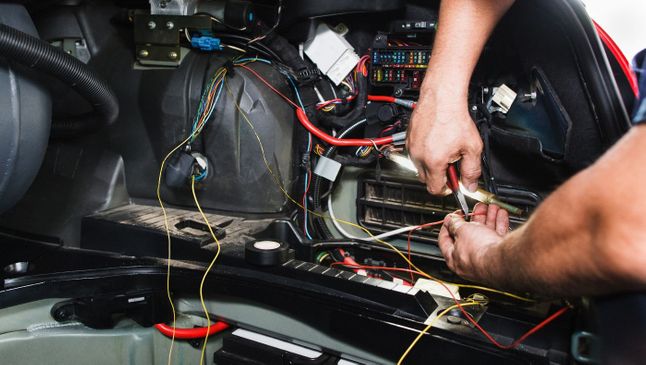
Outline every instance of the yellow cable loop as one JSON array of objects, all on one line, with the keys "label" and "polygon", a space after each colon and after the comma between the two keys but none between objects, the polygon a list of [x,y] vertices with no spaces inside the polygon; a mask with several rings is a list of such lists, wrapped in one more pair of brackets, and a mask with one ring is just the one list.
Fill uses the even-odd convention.
[{"label": "yellow cable loop", "polygon": [[[369,230],[355,223],[339,219],[335,219],[329,216],[307,209],[300,203],[289,195],[283,186],[282,183],[271,168],[266,156],[266,153],[262,142],[253,124],[235,99],[231,90],[225,81],[225,88],[227,92],[231,97],[236,108],[251,129],[257,139],[264,163],[267,169],[274,181],[285,197],[300,208],[315,216],[325,219],[332,219],[340,223],[360,229],[371,237],[375,237]],[[534,300],[503,291],[476,285],[462,284],[453,283],[441,280],[428,274],[420,269],[407,258],[407,256],[391,244],[380,239],[376,239],[375,241],[387,247],[396,253],[419,274],[431,280],[464,288],[471,288],[501,294],[519,300],[529,302],[534,302]]]},{"label": "yellow cable loop", "polygon": [[[402,355],[398,361],[396,365],[401,365],[406,357],[417,343],[432,327],[440,318],[444,316],[453,309],[458,308],[457,304],[447,308],[440,313],[430,321],[430,322],[418,335],[413,341]],[[463,303],[459,304],[463,307],[470,306],[482,305],[482,303],[476,302],[471,302],[467,303]]]},{"label": "yellow cable loop", "polygon": [[[167,298],[170,304],[172,312],[173,323],[173,329],[175,329],[176,316],[176,310],[172,298],[170,288],[171,257],[171,240],[170,229],[166,210],[161,197],[161,182],[165,165],[168,159],[192,137],[194,133],[192,133],[169,152],[162,161],[158,177],[156,193],[158,201],[163,213],[165,230],[166,230],[167,240],[167,249],[168,253],[167,262],[166,285],[166,290]],[[171,365],[172,361],[171,361],[174,343],[175,341],[175,330],[174,330],[172,334],[170,347],[168,355],[168,365]]]},{"label": "yellow cable loop", "polygon": [[[171,342],[168,354],[167,364],[172,365],[172,357],[175,340],[176,312],[171,293],[170,286],[172,250],[172,242],[167,212],[163,203],[161,196],[161,182],[165,166],[168,159],[178,150],[183,146],[194,136],[200,132],[197,128],[192,133],[173,148],[163,159],[161,163],[157,181],[156,192],[157,198],[163,214],[164,222],[164,226],[166,231],[167,241],[167,248],[168,254],[167,261],[166,284],[166,292],[168,301],[172,311],[172,318],[173,332],[171,338]],[[222,74],[223,80],[225,73],[221,72],[222,70],[227,71],[223,69],[216,73],[216,75]]]},{"label": "yellow cable loop", "polygon": [[201,350],[200,365],[204,365],[203,364],[208,338],[209,336],[208,329],[211,325],[210,317],[204,301],[204,284],[207,277],[219,256],[221,249],[220,243],[212,229],[211,225],[201,207],[197,198],[195,188],[195,178],[193,175],[191,185],[191,189],[195,204],[199,211],[213,239],[217,245],[217,249],[216,253],[201,279],[199,291],[201,305],[207,320],[207,331],[205,336],[203,345]]}]

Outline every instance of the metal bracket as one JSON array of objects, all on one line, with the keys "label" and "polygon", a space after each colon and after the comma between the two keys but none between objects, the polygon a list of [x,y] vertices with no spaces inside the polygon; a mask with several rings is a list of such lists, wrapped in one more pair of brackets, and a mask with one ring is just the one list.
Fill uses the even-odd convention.
[{"label": "metal bracket", "polygon": [[212,26],[212,22],[210,18],[205,16],[187,16],[165,15],[135,14],[134,17],[134,39],[136,47],[136,57],[139,63],[143,65],[162,66],[168,66],[175,67],[180,65],[183,54],[180,48],[180,34],[186,29],[211,30]]}]

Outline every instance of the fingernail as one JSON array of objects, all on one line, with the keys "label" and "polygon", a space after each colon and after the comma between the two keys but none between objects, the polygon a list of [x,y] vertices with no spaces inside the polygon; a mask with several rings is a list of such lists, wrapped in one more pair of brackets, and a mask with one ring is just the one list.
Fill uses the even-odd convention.
[{"label": "fingernail", "polygon": [[469,184],[468,189],[470,192],[475,192],[478,188],[478,184],[479,183],[476,182]]}]

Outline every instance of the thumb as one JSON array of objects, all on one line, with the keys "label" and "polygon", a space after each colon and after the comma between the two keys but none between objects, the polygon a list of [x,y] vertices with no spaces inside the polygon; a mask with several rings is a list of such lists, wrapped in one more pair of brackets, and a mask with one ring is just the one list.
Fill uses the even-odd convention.
[{"label": "thumb", "polygon": [[460,228],[467,223],[462,216],[453,213],[446,216],[444,220],[444,225],[452,237],[456,237]]},{"label": "thumb", "polygon": [[478,186],[478,180],[481,174],[481,155],[479,149],[474,149],[473,151],[469,151],[463,154],[463,156],[460,162],[460,172],[462,183],[469,191],[473,191],[477,190]]}]

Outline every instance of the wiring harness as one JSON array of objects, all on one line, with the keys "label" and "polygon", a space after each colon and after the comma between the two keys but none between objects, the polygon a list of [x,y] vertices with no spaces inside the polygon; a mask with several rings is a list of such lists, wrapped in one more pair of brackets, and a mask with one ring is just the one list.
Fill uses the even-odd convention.
[{"label": "wiring harness", "polygon": [[[375,236],[362,226],[337,218],[330,203],[325,215],[323,199],[330,196],[333,184],[312,173],[311,159],[333,159],[342,151],[353,150],[346,158],[373,163],[382,157],[381,148],[395,144],[404,144],[406,125],[400,121],[381,128],[372,136],[367,136],[368,120],[364,117],[367,103],[391,103],[410,111],[417,105],[414,101],[382,95],[369,95],[366,81],[368,56],[362,57],[353,72],[344,79],[339,89],[327,84],[333,94],[329,99],[322,99],[318,86],[324,89],[320,76],[312,73],[302,74],[310,67],[304,59],[297,59],[294,48],[274,32],[278,23],[278,19],[276,25],[261,35],[246,42],[234,35],[228,37],[245,53],[257,52],[255,57],[232,57],[230,64],[217,70],[205,85],[195,117],[192,122],[189,135],[168,153],[161,164],[157,187],[157,196],[164,215],[168,241],[167,295],[173,310],[173,326],[175,321],[175,311],[171,294],[170,281],[171,240],[168,222],[161,194],[161,180],[167,163],[174,154],[190,152],[192,143],[198,138],[215,112],[223,92],[234,95],[227,82],[228,78],[235,77],[230,70],[236,68],[253,76],[293,108],[296,117],[306,136],[302,199],[293,198],[289,188],[285,187],[272,168],[254,124],[233,98],[229,98],[256,138],[267,170],[282,193],[302,214],[302,232],[310,239],[335,239],[325,221],[331,221],[347,238],[383,246],[408,266],[362,265],[354,259],[350,252],[340,249],[318,252],[317,263],[342,267],[361,275],[375,276],[413,285],[419,277],[439,282],[450,294],[455,304],[436,315],[400,358],[400,364],[419,340],[439,319],[454,309],[459,309],[467,320],[492,344],[502,349],[516,348],[527,338],[566,312],[570,308],[566,306],[555,312],[511,344],[501,344],[474,319],[463,307],[487,305],[486,300],[470,298],[464,301],[458,300],[447,285],[493,293],[528,303],[534,300],[515,294],[471,284],[451,283],[428,274],[413,263],[410,246],[412,232],[441,224],[436,222],[405,227]],[[208,336],[229,327],[224,321],[212,324],[204,300],[204,284],[220,253],[220,245],[199,203],[195,184],[205,177],[207,172],[195,164],[188,175],[195,206],[200,212],[218,248],[200,283],[200,298],[207,322],[207,327],[196,329],[181,329],[161,324],[155,327],[171,339],[205,338],[201,353],[204,353]],[[252,66],[258,62],[271,65],[283,74],[287,83],[292,87],[294,98],[285,95]],[[385,240],[408,232],[408,249],[407,255]],[[343,226],[353,227],[366,233],[368,237],[354,237],[344,231]],[[168,353],[170,363],[173,346]]]}]

